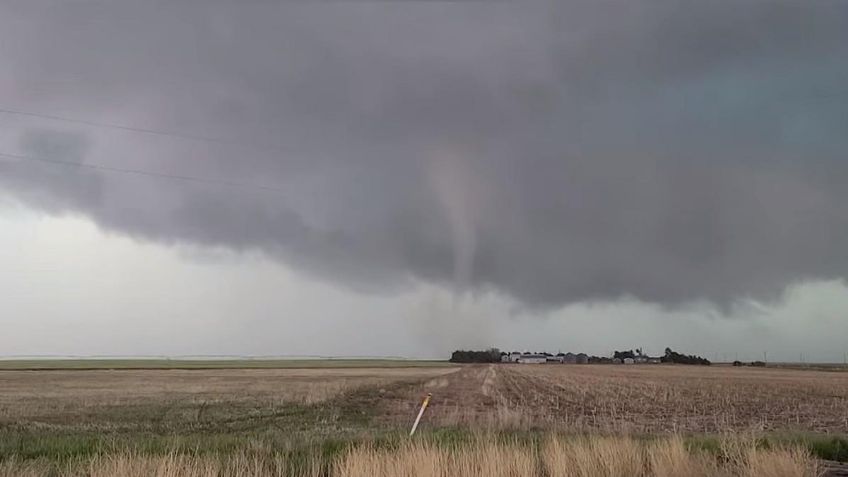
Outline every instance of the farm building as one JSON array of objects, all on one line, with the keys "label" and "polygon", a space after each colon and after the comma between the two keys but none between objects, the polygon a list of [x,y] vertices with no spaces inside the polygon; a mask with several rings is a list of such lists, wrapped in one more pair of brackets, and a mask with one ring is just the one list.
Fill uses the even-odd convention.
[{"label": "farm building", "polygon": [[563,362],[567,364],[576,364],[577,362],[577,356],[573,353],[569,352],[565,354],[563,358]]},{"label": "farm building", "polygon": [[580,353],[576,355],[576,364],[588,364],[589,358],[587,354],[584,353]]},{"label": "farm building", "polygon": [[547,362],[547,357],[542,354],[522,354],[517,362],[523,364],[543,364]]},{"label": "farm building", "polygon": [[631,365],[635,363],[635,361],[633,358],[627,357],[629,358],[624,358],[623,363],[627,365]]}]

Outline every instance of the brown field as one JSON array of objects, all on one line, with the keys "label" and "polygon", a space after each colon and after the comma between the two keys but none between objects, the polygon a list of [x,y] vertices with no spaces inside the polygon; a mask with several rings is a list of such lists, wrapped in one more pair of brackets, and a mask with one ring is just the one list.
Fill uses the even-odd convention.
[{"label": "brown field", "polygon": [[437,377],[458,370],[445,367],[387,368],[315,368],[293,369],[140,370],[0,371],[0,424],[45,425],[76,427],[90,424],[96,427],[140,427],[165,420],[171,421],[209,419],[215,417],[205,414],[214,412],[232,414],[280,408],[292,404],[309,405],[321,403],[339,395],[359,389],[378,389],[382,386]]},{"label": "brown field", "polygon": [[[589,365],[498,365],[467,367],[460,372],[431,379],[416,391],[433,393],[433,412],[430,417],[436,424],[491,425],[499,427],[529,429],[533,428],[624,433],[712,433],[728,431],[773,431],[778,430],[835,433],[848,433],[848,374],[788,369],[647,365],[639,366]],[[413,413],[414,401],[411,396],[402,396],[394,404],[401,416]]]},{"label": "brown field", "polygon": [[[199,476],[364,476],[537,475],[554,476],[765,475],[820,476],[825,462],[813,457],[811,447],[796,440],[768,436],[844,436],[848,431],[848,373],[785,369],[681,366],[547,365],[470,365],[457,367],[264,369],[0,371],[0,477],[17,475],[96,476],[114,475]],[[415,440],[405,436],[426,392],[433,398]],[[817,458],[839,458],[848,441],[840,437],[837,447],[817,451]],[[764,448],[762,439],[773,439]]]},{"label": "brown field", "polygon": [[359,390],[349,403],[372,410],[379,424],[388,428],[405,426],[417,410],[421,397],[428,392],[434,395],[423,426],[438,427],[458,425],[475,428],[568,430],[625,433],[702,433],[787,430],[848,434],[848,374],[789,369],[680,366],[547,365],[474,365],[448,368],[328,368],[282,369],[0,371],[0,425],[103,424],[127,414],[126,422],[145,423],[145,410],[172,421],[202,419],[204,413],[236,413],[278,409],[291,405],[316,405]]}]

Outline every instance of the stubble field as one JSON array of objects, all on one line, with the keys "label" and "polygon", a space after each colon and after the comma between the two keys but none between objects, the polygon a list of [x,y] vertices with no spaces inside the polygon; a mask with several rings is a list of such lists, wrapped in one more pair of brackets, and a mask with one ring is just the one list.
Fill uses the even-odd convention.
[{"label": "stubble field", "polygon": [[580,431],[592,430],[610,433],[708,433],[752,431],[795,431],[829,433],[848,433],[848,373],[834,373],[781,369],[647,365],[643,366],[579,365],[493,365],[488,367],[468,368],[456,374],[429,381],[424,387],[434,393],[441,408],[437,413],[439,419],[447,423],[454,421],[470,424]]},{"label": "stubble field", "polygon": [[[0,371],[0,475],[398,475],[455,475],[459,468],[466,475],[676,475],[661,470],[670,465],[703,469],[702,475],[752,475],[754,462],[782,462],[789,470],[771,475],[816,475],[823,459],[848,461],[848,373],[777,369],[677,366],[533,365],[474,365],[453,367],[409,367],[258,369],[209,369]],[[405,437],[425,393],[433,396],[415,440]],[[497,461],[499,470],[485,469]],[[623,459],[620,467],[606,468]]]}]

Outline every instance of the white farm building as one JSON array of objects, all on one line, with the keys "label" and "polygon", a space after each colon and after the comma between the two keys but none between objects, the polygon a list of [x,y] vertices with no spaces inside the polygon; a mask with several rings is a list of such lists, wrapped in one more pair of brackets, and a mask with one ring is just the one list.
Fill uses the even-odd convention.
[{"label": "white farm building", "polygon": [[543,364],[547,362],[547,356],[540,354],[522,354],[517,362],[523,364]]}]

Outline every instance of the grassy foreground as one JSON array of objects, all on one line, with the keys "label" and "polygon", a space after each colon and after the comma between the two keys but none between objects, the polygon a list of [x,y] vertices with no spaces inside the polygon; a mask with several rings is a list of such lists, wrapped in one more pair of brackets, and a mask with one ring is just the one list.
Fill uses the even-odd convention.
[{"label": "grassy foreground", "polygon": [[415,367],[438,367],[455,366],[446,361],[432,360],[383,359],[265,359],[258,358],[254,359],[57,359],[8,359],[0,360],[0,370],[93,370],[116,369],[193,369],[201,370],[214,369],[256,369],[321,368],[375,368],[392,367],[396,368]]},{"label": "grassy foreground", "polygon": [[46,459],[17,460],[13,457],[0,461],[0,477],[53,475],[58,477],[143,476],[173,477],[180,476],[260,477],[267,476],[316,477],[323,476],[353,477],[438,476],[496,477],[543,476],[549,477],[640,476],[738,476],[813,477],[821,474],[817,461],[803,446],[736,438],[722,438],[715,447],[700,445],[677,436],[654,439],[623,437],[537,435],[533,437],[486,433],[452,435],[435,433],[409,439],[399,434],[387,439],[371,440],[355,443],[338,443],[330,447],[317,446],[305,452],[285,452],[258,442],[228,452],[178,449],[158,453],[139,448],[126,448],[117,452],[98,452],[87,456],[61,461]]}]

